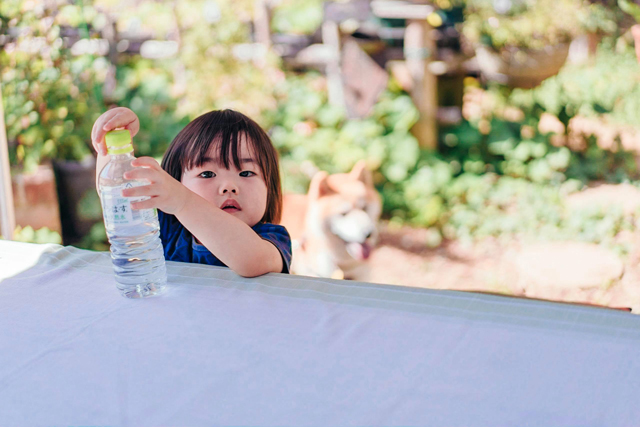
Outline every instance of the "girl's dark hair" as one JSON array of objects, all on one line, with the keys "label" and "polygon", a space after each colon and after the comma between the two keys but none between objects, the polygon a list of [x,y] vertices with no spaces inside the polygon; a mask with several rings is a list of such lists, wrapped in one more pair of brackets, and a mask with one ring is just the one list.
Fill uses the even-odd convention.
[{"label": "girl's dark hair", "polygon": [[174,139],[164,155],[161,166],[168,173],[178,181],[182,180],[183,171],[197,167],[202,166],[205,162],[212,145],[217,145],[221,161],[225,168],[229,169],[231,162],[237,169],[241,169],[240,156],[240,136],[244,136],[250,151],[255,157],[267,187],[267,200],[265,213],[260,221],[277,224],[280,222],[282,207],[282,195],[278,162],[278,154],[266,132],[253,120],[241,113],[229,109],[212,111],[198,117],[189,123]]}]

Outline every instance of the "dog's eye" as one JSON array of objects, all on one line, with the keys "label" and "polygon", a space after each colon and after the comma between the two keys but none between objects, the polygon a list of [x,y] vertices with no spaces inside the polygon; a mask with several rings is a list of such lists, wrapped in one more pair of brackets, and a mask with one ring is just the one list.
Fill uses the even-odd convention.
[{"label": "dog's eye", "polygon": [[353,208],[353,206],[349,203],[343,202],[336,209],[340,216],[345,216],[350,213]]}]

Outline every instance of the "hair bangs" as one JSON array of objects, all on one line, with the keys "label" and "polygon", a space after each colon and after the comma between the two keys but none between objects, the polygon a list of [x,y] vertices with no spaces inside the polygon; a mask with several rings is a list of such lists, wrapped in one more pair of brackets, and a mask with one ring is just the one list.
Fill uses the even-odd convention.
[{"label": "hair bangs", "polygon": [[[244,158],[241,157],[241,144],[244,138],[249,152],[244,154],[247,155],[257,163],[264,174],[264,167],[261,156],[256,155],[259,151],[257,145],[256,137],[251,136],[251,129],[245,121],[241,119],[236,122],[222,126],[204,126],[200,133],[194,138],[189,141],[185,148],[185,152],[182,160],[184,164],[183,168],[187,170],[199,167],[210,161],[215,161],[226,169],[230,169],[232,164],[238,170],[242,169],[242,165]],[[218,153],[219,157],[211,158],[210,153]]]}]

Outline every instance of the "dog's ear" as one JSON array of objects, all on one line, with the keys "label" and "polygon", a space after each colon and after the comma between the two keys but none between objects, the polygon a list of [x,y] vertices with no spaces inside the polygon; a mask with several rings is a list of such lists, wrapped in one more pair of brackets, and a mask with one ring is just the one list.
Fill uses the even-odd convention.
[{"label": "dog's ear", "polygon": [[318,199],[332,191],[328,184],[328,173],[325,171],[320,171],[315,174],[312,179],[309,187],[308,196],[312,199]]},{"label": "dog's ear", "polygon": [[367,169],[365,160],[359,160],[354,166],[351,171],[350,174],[353,179],[358,180],[369,186],[373,186],[373,178],[371,172]]}]

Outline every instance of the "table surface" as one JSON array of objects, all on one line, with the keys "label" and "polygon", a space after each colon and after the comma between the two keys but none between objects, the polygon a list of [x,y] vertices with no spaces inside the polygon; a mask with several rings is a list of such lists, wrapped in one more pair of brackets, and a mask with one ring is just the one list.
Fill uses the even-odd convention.
[{"label": "table surface", "polygon": [[167,262],[170,288],[163,296],[139,300],[123,299],[116,290],[109,254],[53,245],[34,245],[0,241],[0,426],[40,425],[75,426],[245,425],[250,426],[632,426],[640,424],[640,317],[626,312],[481,294],[433,290],[272,274],[248,280],[222,267]]}]

